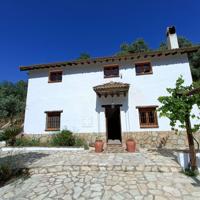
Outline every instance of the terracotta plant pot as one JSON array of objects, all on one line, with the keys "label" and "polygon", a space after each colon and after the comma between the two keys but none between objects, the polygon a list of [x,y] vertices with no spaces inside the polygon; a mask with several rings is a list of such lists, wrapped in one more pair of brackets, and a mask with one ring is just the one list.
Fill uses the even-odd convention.
[{"label": "terracotta plant pot", "polygon": [[136,150],[136,142],[132,139],[128,139],[126,142],[127,151],[130,152],[135,152]]},{"label": "terracotta plant pot", "polygon": [[95,143],[95,152],[98,153],[102,152],[103,150],[103,141],[101,140],[96,140]]}]

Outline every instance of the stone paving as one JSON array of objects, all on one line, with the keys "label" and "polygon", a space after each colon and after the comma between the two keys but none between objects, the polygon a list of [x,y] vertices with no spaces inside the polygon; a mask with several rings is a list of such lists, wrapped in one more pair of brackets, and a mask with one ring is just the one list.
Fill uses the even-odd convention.
[{"label": "stone paving", "polygon": [[28,152],[12,153],[12,156],[5,153],[0,155],[0,162],[3,162],[7,159],[14,159],[15,166],[28,167],[31,173],[30,177],[23,177],[15,180],[0,188],[0,200],[39,200],[62,199],[66,200],[71,199],[86,200],[91,199],[96,200],[100,199],[109,200],[113,200],[134,199],[138,200],[143,199],[162,200],[167,199],[200,200],[200,177],[194,178],[190,178],[179,172],[180,168],[175,159],[174,154],[166,150],[162,151],[158,150],[150,151],[145,150],[138,153],[102,153],[98,154],[86,152],[59,152],[55,153],[45,152]]},{"label": "stone paving", "polygon": [[181,170],[180,167],[176,161],[174,155],[165,151],[164,152],[152,151],[143,151],[136,153],[89,153],[84,151],[82,152],[59,152],[55,153],[49,152],[44,153],[38,152],[22,152],[18,154],[13,154],[9,157],[5,155],[0,159],[0,163],[5,162],[4,158],[12,159],[14,164],[18,167],[25,168],[29,168],[32,174],[55,172],[71,171],[88,170],[106,170],[113,171],[111,170],[120,171],[138,171],[171,172],[176,172]]},{"label": "stone paving", "polygon": [[176,199],[191,200],[200,200],[200,190],[199,180],[194,180],[185,176],[185,175],[178,173],[166,173],[144,172],[130,172],[98,171],[77,171],[75,172],[51,173],[34,175],[24,180],[20,179],[1,188],[0,189],[0,199],[5,200],[7,199],[12,200],[42,200],[61,199],[68,200],[72,199],[85,200],[89,199],[98,200],[109,200],[107,199],[116,200],[123,200],[134,199],[139,200],[143,199],[152,200]]}]

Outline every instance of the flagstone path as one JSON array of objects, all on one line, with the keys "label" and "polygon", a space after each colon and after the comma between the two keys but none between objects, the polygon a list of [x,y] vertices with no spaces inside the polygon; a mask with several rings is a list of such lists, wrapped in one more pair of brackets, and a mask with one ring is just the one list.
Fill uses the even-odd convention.
[{"label": "flagstone path", "polygon": [[90,153],[83,151],[81,152],[26,152],[16,153],[9,155],[5,155],[0,159],[0,163],[5,161],[5,159],[13,161],[14,167],[29,168],[31,173],[34,174],[69,171],[99,170],[118,171],[135,171],[174,172],[180,171],[181,169],[179,165],[176,161],[174,155],[170,153],[167,154],[166,151],[144,151],[136,153]]},{"label": "flagstone path", "polygon": [[61,199],[68,200],[72,199],[85,200],[91,199],[95,200],[99,200],[103,199],[122,200],[134,199],[138,200],[142,199],[155,200],[173,199],[194,200],[200,200],[200,189],[199,180],[194,180],[185,176],[185,175],[178,173],[167,173],[145,172],[131,172],[99,171],[79,171],[69,172],[41,174],[31,176],[31,177],[25,180],[21,179],[14,182],[1,188],[0,189],[0,199],[5,200],[7,199],[12,200],[46,200]]},{"label": "flagstone path", "polygon": [[[68,200],[72,199],[85,200],[102,200],[125,200],[134,199],[138,200],[142,199],[161,200],[167,199],[200,200],[200,177],[190,178],[179,172],[180,168],[173,155],[167,151],[146,151],[135,154],[127,153],[113,153],[109,154],[105,153],[98,154],[85,152],[75,152],[71,153],[63,152],[52,153],[32,152],[23,152],[16,154],[11,154],[15,164],[24,167],[28,167],[31,173],[30,177],[19,178],[0,188],[0,200],[49,200],[53,199],[62,200],[60,199]],[[3,162],[9,156],[5,154],[0,154],[0,162]]]}]

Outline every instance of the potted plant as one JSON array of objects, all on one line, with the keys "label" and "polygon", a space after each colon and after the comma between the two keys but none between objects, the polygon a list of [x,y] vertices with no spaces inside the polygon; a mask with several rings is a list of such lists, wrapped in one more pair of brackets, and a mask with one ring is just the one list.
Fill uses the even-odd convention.
[{"label": "potted plant", "polygon": [[98,153],[102,152],[103,150],[103,144],[104,144],[102,139],[99,137],[97,137],[95,141],[95,152]]},{"label": "potted plant", "polygon": [[136,150],[136,143],[134,139],[130,138],[128,139],[127,139],[126,143],[127,151],[130,152],[135,152]]}]

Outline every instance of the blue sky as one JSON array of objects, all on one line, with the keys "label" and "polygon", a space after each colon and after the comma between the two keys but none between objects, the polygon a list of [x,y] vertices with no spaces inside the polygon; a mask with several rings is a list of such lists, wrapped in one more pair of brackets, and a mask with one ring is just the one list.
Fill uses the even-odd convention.
[{"label": "blue sky", "polygon": [[1,0],[0,5],[0,81],[6,80],[15,82],[21,79],[27,80],[26,72],[20,72],[18,67],[21,65],[28,65],[42,63],[71,60],[77,58],[81,52],[89,52],[93,57],[114,55],[119,50],[119,46],[124,42],[131,42],[138,38],[144,38],[151,48],[157,48],[161,41],[165,40],[165,33],[167,25],[176,25],[178,35],[183,35],[195,43],[200,43],[200,1],[198,0]]}]

